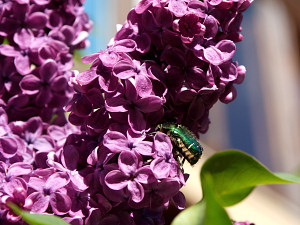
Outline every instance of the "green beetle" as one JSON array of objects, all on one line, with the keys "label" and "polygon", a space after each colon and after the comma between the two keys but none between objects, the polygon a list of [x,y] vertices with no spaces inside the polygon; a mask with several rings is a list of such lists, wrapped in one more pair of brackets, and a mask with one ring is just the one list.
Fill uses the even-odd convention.
[{"label": "green beetle", "polygon": [[158,132],[162,132],[168,135],[173,145],[173,151],[174,157],[183,157],[183,161],[180,163],[183,164],[185,159],[192,165],[196,164],[200,158],[202,154],[203,150],[203,148],[197,140],[197,139],[192,132],[182,125],[173,123],[162,123],[157,126],[155,131]]}]

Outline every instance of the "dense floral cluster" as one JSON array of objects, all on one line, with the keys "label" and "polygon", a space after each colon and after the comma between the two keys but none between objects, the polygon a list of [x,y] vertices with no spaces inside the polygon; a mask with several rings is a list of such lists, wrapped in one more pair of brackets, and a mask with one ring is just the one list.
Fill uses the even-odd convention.
[{"label": "dense floral cluster", "polygon": [[[196,134],[207,130],[209,122],[208,115],[210,109],[217,100],[227,103],[233,100],[237,94],[233,84],[242,83],[246,69],[232,60],[236,47],[234,43],[242,40],[241,31],[242,14],[254,0],[141,0],[137,6],[129,12],[127,21],[119,30],[106,49],[95,54],[83,57],[83,62],[93,64],[89,70],[72,76],[69,71],[72,64],[72,51],[76,48],[85,46],[85,39],[91,25],[82,10],[81,0],[27,0],[1,1],[0,21],[0,36],[8,43],[0,46],[2,72],[0,83],[2,100],[0,106],[0,212],[1,224],[8,225],[22,222],[5,204],[10,201],[31,212],[55,214],[61,216],[72,225],[139,224],[164,224],[163,212],[172,202],[179,210],[185,207],[185,199],[180,190],[188,178],[179,165],[169,136],[161,132],[154,132],[156,126],[163,122],[175,122],[185,125]],[[79,130],[64,122],[62,109],[72,91],[70,83],[76,92],[64,109],[70,112],[69,121],[80,128]],[[58,116],[54,124],[48,124],[53,115]]]},{"label": "dense floral cluster", "polygon": [[[58,0],[23,0],[7,1],[0,1],[0,42],[5,41],[0,47],[0,96],[2,100],[1,104],[7,112],[9,117],[9,121],[23,120],[24,121],[34,116],[40,116],[45,122],[49,122],[53,115],[63,115],[62,109],[71,97],[73,90],[68,83],[69,77],[73,76],[70,70],[73,65],[73,50],[85,47],[87,43],[86,39],[91,27],[91,22],[83,11],[82,0],[70,0],[66,1]],[[61,124],[67,121],[56,121]]]},{"label": "dense floral cluster", "polygon": [[[53,161],[64,157],[63,147],[69,135],[79,133],[79,129],[67,123],[63,108],[73,95],[74,91],[69,81],[73,74],[70,70],[73,65],[73,50],[83,48],[88,44],[86,39],[92,24],[83,10],[83,0],[2,0],[0,4],[0,136],[0,223],[4,225],[9,224],[24,224],[5,204],[10,201],[22,208],[33,212],[48,213],[53,213],[57,215],[64,215],[71,210],[72,196],[65,191],[86,190],[82,176],[62,166],[57,166]],[[70,187],[76,181],[76,189]]]},{"label": "dense floral cluster", "polygon": [[[209,122],[208,115],[210,109],[217,100],[227,103],[237,97],[234,85],[242,82],[245,75],[245,68],[232,60],[236,48],[235,43],[242,40],[241,30],[242,12],[248,8],[253,0],[217,1],[155,0],[143,0],[129,12],[127,20],[108,45],[107,49],[94,54],[83,57],[83,62],[92,64],[89,70],[76,74],[72,80],[76,93],[66,108],[70,112],[69,121],[80,128],[87,139],[75,145],[71,142],[63,149],[75,149],[82,153],[82,145],[89,146],[87,154],[87,166],[95,178],[86,180],[89,195],[94,203],[89,202],[86,224],[121,224],[157,224],[164,224],[162,213],[172,202],[181,210],[185,201],[180,189],[188,177],[180,168],[178,161],[172,154],[174,150],[169,137],[165,134],[154,131],[156,126],[163,122],[174,122],[185,125],[196,134],[207,130]],[[78,163],[77,170],[82,167]]]},{"label": "dense floral cluster", "polygon": [[[84,62],[93,62],[91,69],[77,76],[76,81],[79,86],[76,104],[72,110],[72,118],[76,124],[83,124],[87,127],[91,122],[91,118],[95,118],[95,109],[101,109],[99,100],[95,106],[93,100],[84,101],[97,90],[105,94],[105,101],[101,100],[113,120],[124,123],[129,123],[131,129],[136,133],[143,133],[162,121],[172,121],[186,126],[196,133],[207,131],[209,123],[209,110],[217,100],[227,103],[233,100],[237,94],[234,84],[239,84],[243,81],[245,74],[245,67],[232,60],[236,47],[235,43],[242,40],[241,30],[242,12],[248,8],[253,0],[218,1],[152,0],[142,0],[134,9],[130,11],[127,20],[117,33],[107,49],[98,53],[84,58]],[[78,102],[85,102],[85,106],[77,107]]]}]

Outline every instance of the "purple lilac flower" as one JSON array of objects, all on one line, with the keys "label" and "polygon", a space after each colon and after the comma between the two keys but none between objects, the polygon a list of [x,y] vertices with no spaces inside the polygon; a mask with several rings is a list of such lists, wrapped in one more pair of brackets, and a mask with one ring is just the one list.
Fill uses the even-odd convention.
[{"label": "purple lilac flower", "polygon": [[[242,40],[241,29],[242,14],[254,0],[237,0],[233,1],[217,0],[197,1],[175,0],[141,0],[136,7],[129,12],[127,20],[109,44],[107,49],[83,58],[83,62],[92,64],[90,69],[81,73],[71,72],[73,50],[87,46],[86,38],[92,24],[82,10],[83,0],[68,0],[61,4],[56,0],[18,0],[11,3],[0,4],[0,40],[5,38],[6,44],[0,45],[0,97],[0,178],[2,182],[0,188],[1,217],[8,225],[13,221],[20,225],[20,221],[6,206],[7,201],[12,201],[24,209],[32,212],[57,214],[73,225],[121,224],[164,224],[163,213],[172,201],[180,211],[185,207],[185,197],[179,190],[186,183],[188,176],[180,167],[168,134],[152,133],[158,124],[167,121],[184,124],[196,134],[207,131],[209,123],[209,109],[219,100],[227,104],[236,98],[235,85],[242,83],[246,72],[245,67],[232,60],[236,48],[235,43]],[[70,113],[69,121],[81,129],[67,124],[63,111],[63,106]]]},{"label": "purple lilac flower", "polygon": [[27,190],[21,185],[17,183],[14,183],[14,184],[10,186],[11,191],[7,191],[10,193],[3,194],[0,199],[0,206],[4,208],[4,210],[2,210],[2,215],[7,218],[7,222],[15,223],[21,220],[21,216],[16,215],[12,210],[7,207],[7,203],[10,202],[15,204],[19,207],[24,210],[30,210],[32,205],[32,201],[28,199],[27,198]]},{"label": "purple lilac flower", "polygon": [[11,202],[17,205],[21,208],[26,210],[30,210],[33,202],[27,199],[27,190],[28,188],[26,180],[31,174],[33,169],[31,165],[24,163],[20,162],[12,164],[9,166],[1,160],[0,162],[0,206],[3,211],[3,216],[10,222],[14,223],[20,220],[20,216],[18,216],[9,209],[6,204],[7,202]]},{"label": "purple lilac flower", "polygon": [[108,173],[105,178],[105,182],[107,186],[113,190],[120,190],[126,187],[130,194],[130,200],[139,203],[144,197],[144,189],[141,183],[151,183],[155,181],[155,178],[152,171],[149,166],[145,166],[141,167],[141,163],[138,157],[133,153],[129,151],[122,151],[118,159],[118,163],[120,170],[114,170]]},{"label": "purple lilac flower", "polygon": [[[82,1],[74,1],[70,0],[63,3],[59,3],[55,0],[33,1],[22,1],[4,2],[0,4],[0,36],[6,39],[6,44],[0,45],[0,57],[1,65],[7,62],[8,66],[3,66],[0,81],[0,90],[1,96],[6,104],[5,108],[9,116],[9,121],[21,120],[25,121],[34,116],[41,116],[44,122],[49,122],[54,114],[66,104],[71,97],[73,90],[67,81],[72,75],[70,71],[73,64],[72,54],[75,49],[83,48],[88,44],[86,39],[92,25],[87,16],[83,11]],[[22,104],[12,106],[11,98],[22,98]]]},{"label": "purple lilac flower", "polygon": [[58,172],[53,174],[46,179],[45,178],[31,177],[29,180],[28,186],[32,189],[31,193],[28,197],[28,199],[32,200],[33,204],[31,210],[32,212],[41,213],[45,212],[50,204],[53,212],[57,215],[61,215],[65,214],[70,210],[71,204],[71,200],[69,196],[64,192],[64,187],[69,183],[69,178],[67,174],[62,172]]},{"label": "purple lilac flower", "polygon": [[[235,99],[236,93],[235,85],[241,83],[245,76],[245,67],[232,60],[236,47],[235,43],[242,40],[241,29],[242,13],[254,1],[250,0],[230,1],[196,1],[174,0],[142,0],[129,13],[126,21],[105,50],[82,58],[84,63],[92,63],[91,69],[77,74],[71,79],[76,93],[65,109],[70,111],[70,122],[81,127],[81,131],[86,135],[82,140],[76,138],[78,144],[70,144],[81,152],[82,145],[89,146],[86,169],[76,169],[80,173],[84,173],[91,200],[86,224],[104,224],[119,223],[126,220],[128,224],[164,224],[162,213],[172,201],[178,209],[183,209],[185,204],[184,195],[179,191],[187,179],[173,153],[173,147],[169,137],[162,133],[152,133],[158,124],[167,121],[184,124],[196,134],[203,133],[208,129],[210,108],[219,100],[227,104]],[[63,164],[63,159],[56,159]],[[101,199],[102,203],[94,204]],[[70,148],[66,145],[64,150]]]},{"label": "purple lilac flower", "polygon": [[[71,133],[77,134],[79,129],[67,123],[63,109],[73,93],[73,88],[67,80],[74,75],[70,70],[73,65],[72,53],[76,49],[83,48],[88,44],[86,38],[91,28],[91,22],[83,11],[82,1],[66,1],[59,3],[55,0],[36,0],[26,1],[18,0],[16,1],[0,1],[0,37],[1,41],[0,52],[1,71],[0,76],[0,94],[1,98],[0,119],[0,168],[1,223],[12,223],[21,224],[20,218],[10,211],[6,205],[9,201],[13,202],[23,209],[35,212],[53,213],[60,215],[68,213],[71,209],[75,212],[77,207],[72,208],[70,199],[66,192],[73,190],[79,195],[87,188],[82,182],[82,176],[59,155],[67,155],[63,149],[67,136]],[[82,221],[82,217],[73,220],[73,224]],[[61,185],[54,187],[56,182]],[[35,182],[42,185],[37,187]]]}]

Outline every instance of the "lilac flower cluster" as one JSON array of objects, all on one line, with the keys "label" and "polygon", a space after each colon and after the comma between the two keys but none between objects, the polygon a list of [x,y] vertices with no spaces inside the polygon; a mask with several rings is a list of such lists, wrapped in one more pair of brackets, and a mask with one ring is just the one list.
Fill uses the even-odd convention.
[{"label": "lilac flower cluster", "polygon": [[[129,12],[127,20],[117,33],[106,50],[83,58],[83,62],[89,63],[93,62],[91,69],[78,75],[76,79],[78,86],[76,103],[72,105],[71,114],[72,122],[76,124],[85,124],[86,129],[90,129],[89,125],[95,118],[95,109],[99,109],[100,100],[95,105],[95,99],[90,98],[97,90],[104,94],[105,100],[100,97],[106,111],[102,116],[109,116],[114,120],[125,124],[129,123],[131,129],[136,133],[142,133],[149,130],[162,121],[172,121],[186,126],[195,133],[204,132],[208,129],[209,121],[209,110],[217,100],[228,103],[235,99],[237,93],[234,85],[242,82],[246,72],[245,67],[232,60],[236,49],[235,43],[242,40],[241,30],[242,12],[246,10],[253,0],[212,1],[166,0],[141,0],[134,9]],[[84,102],[84,106],[80,102]]]},{"label": "lilac flower cluster", "polygon": [[[72,64],[72,50],[85,46],[85,39],[91,25],[82,10],[82,0],[27,0],[1,1],[2,5],[0,13],[0,36],[5,42],[0,48],[2,64],[0,122],[0,223],[6,225],[23,223],[5,204],[10,201],[31,212],[59,215],[72,225],[139,224],[164,224],[163,212],[172,203],[179,209],[184,209],[185,199],[180,190],[188,178],[173,154],[173,147],[169,136],[161,132],[154,133],[155,126],[163,122],[175,122],[185,125],[196,134],[207,130],[209,122],[208,116],[209,110],[218,99],[226,103],[232,101],[236,95],[234,84],[242,83],[246,69],[232,60],[236,47],[234,43],[242,40],[241,29],[242,12],[246,10],[253,0],[143,0],[129,12],[127,20],[112,40],[107,49],[95,54],[83,57],[83,62],[93,64],[89,70],[81,73],[70,74],[69,70]],[[64,121],[62,109],[72,92],[71,86],[76,91],[65,109],[70,112],[69,121],[79,127],[80,131]],[[57,116],[56,122],[50,124],[53,114]]]},{"label": "lilac flower cluster", "polygon": [[[65,161],[60,160],[67,156],[63,153],[63,147],[69,134],[75,135],[79,132],[78,128],[68,123],[63,108],[71,98],[74,92],[69,80],[73,74],[70,70],[73,65],[73,54],[74,50],[85,47],[88,43],[86,39],[92,25],[87,16],[83,11],[83,0],[16,0],[12,1],[0,0],[0,136],[0,223],[4,225],[13,224],[24,224],[19,217],[7,207],[7,202],[13,202],[21,208],[32,212],[65,215],[71,211],[73,197],[76,190],[82,191],[87,188],[83,181],[83,177],[74,170],[69,168]],[[74,156],[68,155],[69,160],[73,160]]]},{"label": "lilac flower cluster", "polygon": [[8,117],[3,107],[0,110],[0,222],[5,225],[12,223],[21,222],[20,217],[15,215],[6,205],[7,202],[12,202],[22,208],[29,211],[42,213],[48,210],[48,204],[52,206],[51,212],[60,215],[67,213],[70,207],[71,201],[69,196],[65,193],[61,192],[64,188],[74,176],[78,181],[78,188],[84,186],[82,177],[74,173],[71,175],[67,169],[63,170],[56,169],[49,160],[59,157],[62,153],[62,149],[66,139],[69,134],[74,134],[79,131],[69,124],[63,126],[51,125],[42,121],[40,117],[33,117],[26,121],[16,121],[8,122]]},{"label": "lilac flower cluster", "polygon": [[[59,116],[63,115],[62,109],[71,97],[73,90],[68,83],[69,78],[73,73],[69,71],[73,65],[73,58],[72,54],[75,49],[82,48],[87,45],[87,35],[91,28],[91,22],[83,11],[82,0],[25,0],[7,1],[0,1],[0,38],[1,42],[0,51],[0,96],[2,100],[1,104],[5,109],[9,117],[9,121],[21,120],[25,121],[34,116],[40,116],[45,122],[49,122],[53,115]],[[57,120],[58,123],[66,123],[62,117],[59,117],[61,121]]]},{"label": "lilac flower cluster", "polygon": [[[90,70],[75,75],[72,80],[76,92],[66,109],[70,112],[69,121],[74,124],[81,127],[82,134],[72,136],[65,146],[63,152],[72,151],[72,155],[80,155],[78,164],[72,162],[72,168],[85,176],[85,184],[89,187],[83,192],[90,197],[81,210],[82,214],[86,217],[85,224],[164,224],[162,213],[173,202],[178,209],[184,208],[185,200],[180,190],[188,178],[173,155],[173,148],[169,136],[161,132],[153,133],[157,125],[163,122],[175,122],[185,125],[195,133],[206,131],[209,123],[208,114],[210,109],[218,99],[227,104],[237,96],[234,85],[242,82],[245,75],[245,68],[232,60],[236,49],[235,42],[242,41],[241,28],[242,12],[248,8],[252,0],[213,1],[165,0],[143,0],[129,12],[127,20],[109,44],[106,50],[83,57],[83,63],[92,63]],[[61,159],[61,163],[68,158]]]}]

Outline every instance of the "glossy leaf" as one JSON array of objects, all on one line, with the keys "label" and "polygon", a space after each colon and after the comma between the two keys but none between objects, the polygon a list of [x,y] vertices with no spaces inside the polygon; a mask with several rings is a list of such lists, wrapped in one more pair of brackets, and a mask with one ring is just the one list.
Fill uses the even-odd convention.
[{"label": "glossy leaf", "polygon": [[17,214],[21,216],[24,221],[31,225],[69,225],[68,223],[63,220],[59,217],[54,215],[38,214],[28,213],[30,212],[23,211],[13,203],[8,203],[8,206]]},{"label": "glossy leaf", "polygon": [[240,151],[234,150],[229,150],[227,151],[221,152],[214,155],[206,161],[201,170],[201,179],[203,183],[204,174],[210,174],[213,181],[213,190],[215,194],[222,206],[231,206],[241,201],[251,193],[255,186],[269,184],[292,183],[300,183],[300,177],[297,177],[290,174],[276,173],[272,173],[265,167],[251,156]]},{"label": "glossy leaf", "polygon": [[207,173],[205,180],[202,184],[204,195],[202,200],[198,203],[188,208],[182,212],[176,217],[172,223],[172,225],[213,225],[217,224],[228,225],[232,225],[231,221],[227,214],[225,210],[219,203],[215,197],[212,186],[213,182],[212,181],[212,177]]},{"label": "glossy leaf", "polygon": [[224,207],[233,205],[241,201],[248,196],[257,185],[287,183],[300,183],[300,177],[289,174],[277,173],[273,173],[251,156],[240,151],[234,150],[230,150],[218,153],[209,158],[204,164],[201,171],[201,181],[203,193],[203,199],[198,203],[188,208],[179,214],[173,221],[172,225],[213,225],[217,224],[228,225],[232,224],[224,208]]}]

